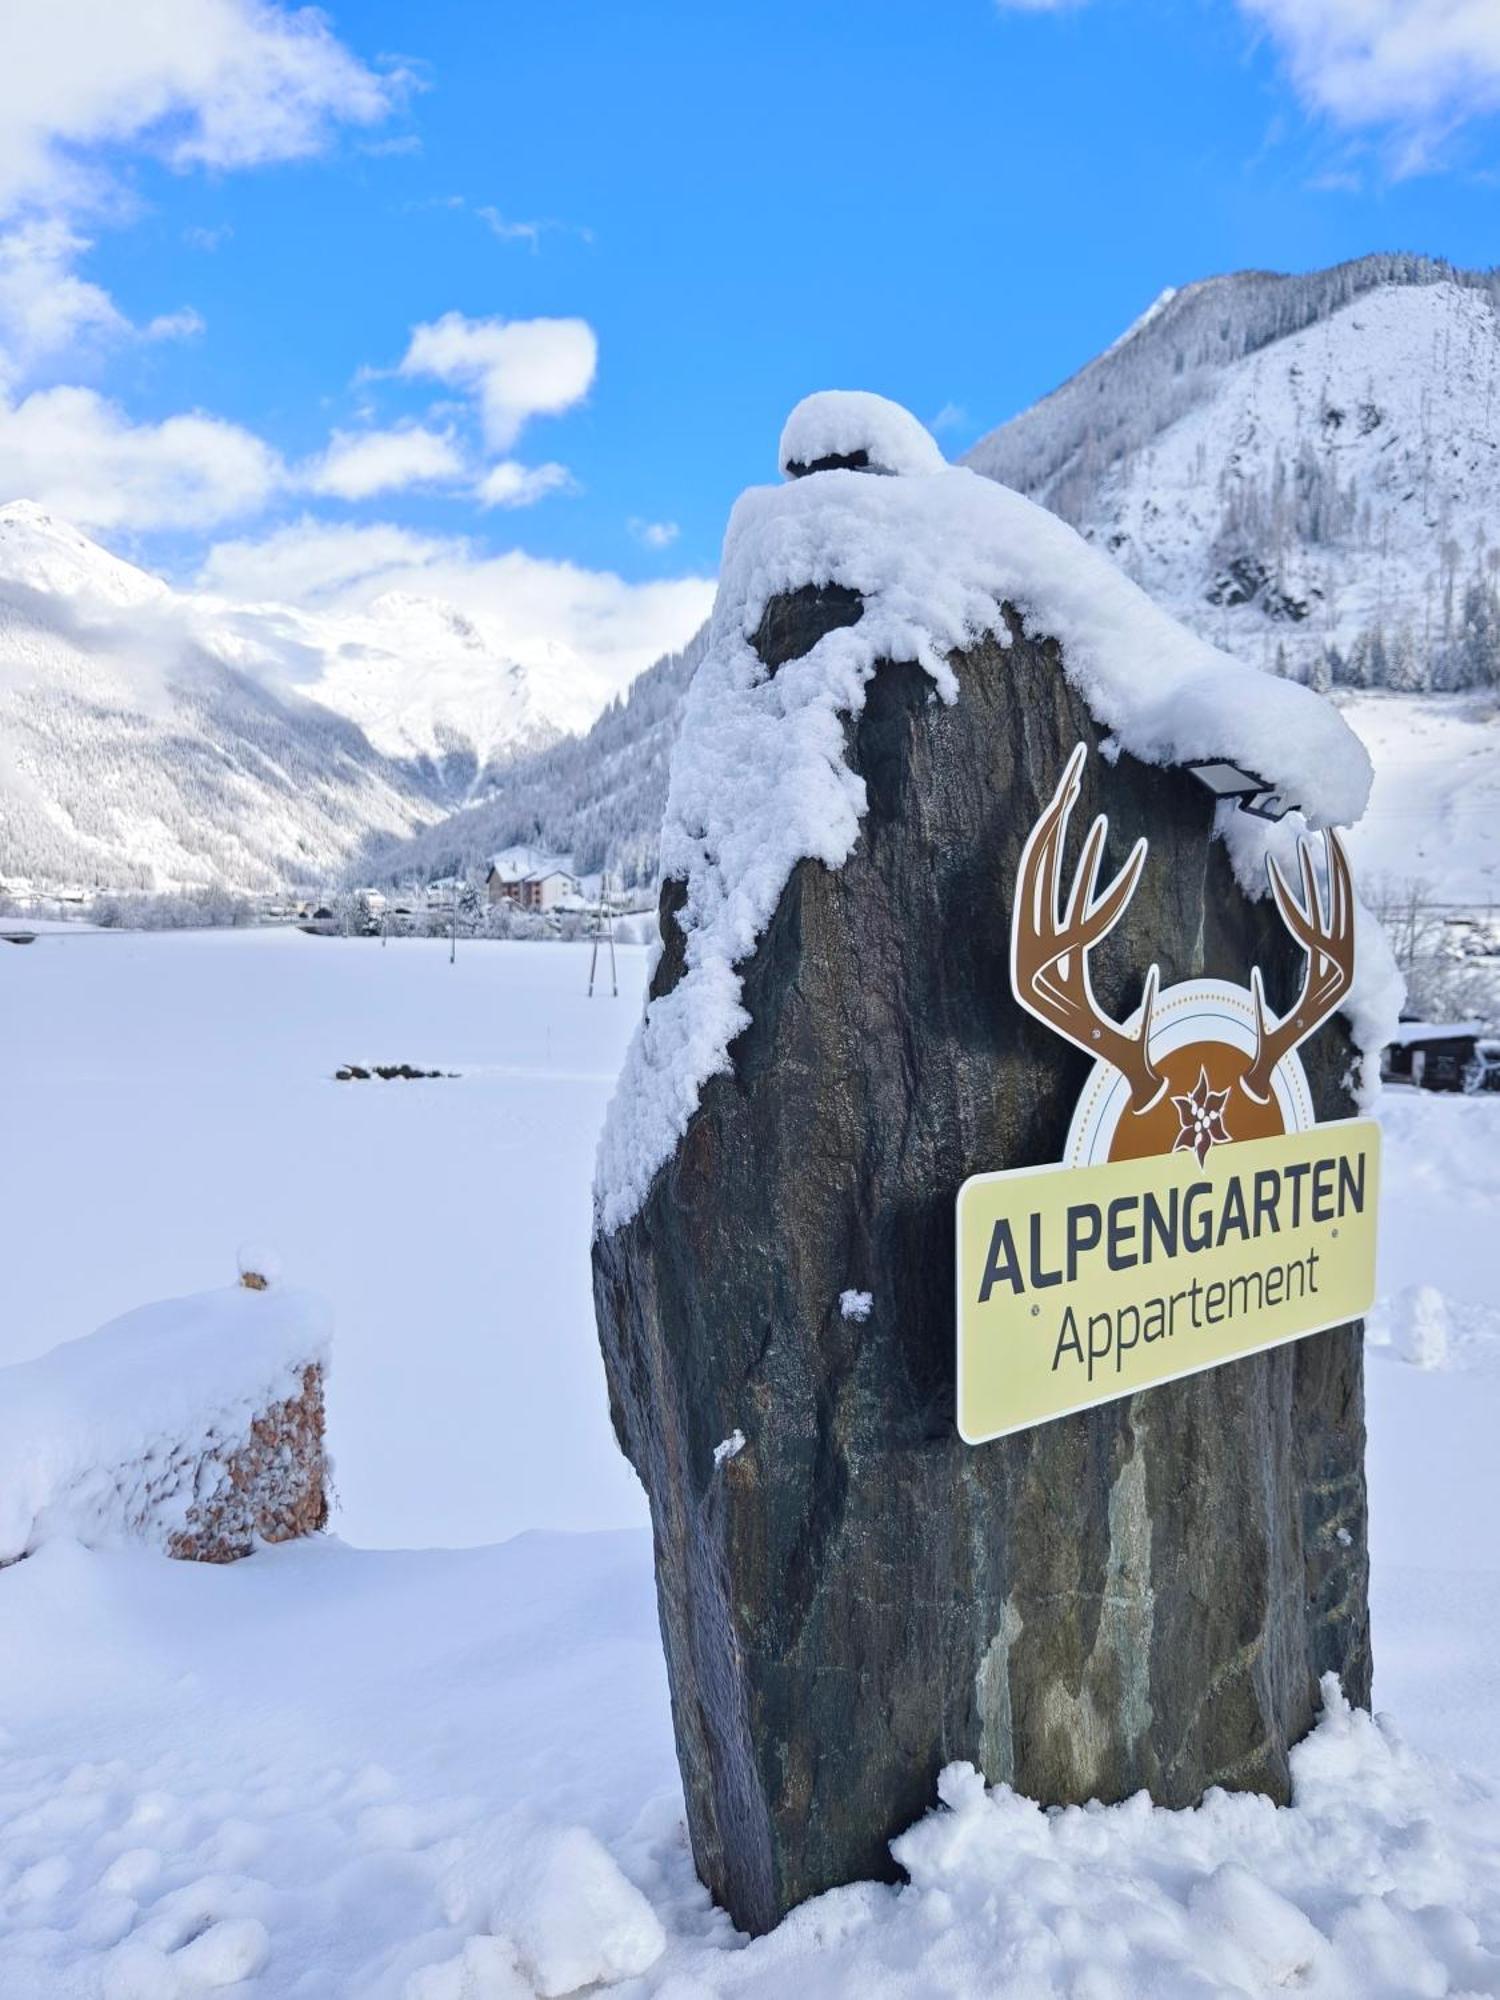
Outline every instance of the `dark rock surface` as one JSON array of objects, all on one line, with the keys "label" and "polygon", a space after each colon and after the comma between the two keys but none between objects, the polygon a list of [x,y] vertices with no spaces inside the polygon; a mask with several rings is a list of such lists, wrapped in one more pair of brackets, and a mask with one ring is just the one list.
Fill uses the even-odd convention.
[{"label": "dark rock surface", "polygon": [[871,460],[868,450],[859,449],[843,454],[830,454],[808,462],[790,460],[784,469],[789,478],[804,477],[811,473],[828,470],[856,470],[861,471],[871,469]]},{"label": "dark rock surface", "polygon": [[[1265,969],[1271,1005],[1287,1005],[1302,964],[1267,900],[1252,904],[1236,889],[1204,789],[1188,774],[1097,754],[1101,731],[1062,674],[1055,645],[1014,640],[953,657],[962,697],[945,707],[915,665],[882,665],[848,739],[869,792],[859,842],[840,871],[799,864],[743,975],[751,1021],[633,1220],[594,1246],[596,1307],[616,1429],[651,1498],[663,1630],[694,1853],[702,1878],[742,1928],[762,1932],[799,1900],[854,1878],[895,1876],[886,1841],[933,1805],[937,1772],[958,1757],[1046,1802],[1119,1799],[1145,1786],[1163,1804],[1190,1805],[1213,1783],[1288,1798],[1288,1751],[1313,1723],[1319,1674],[1335,1669],[1358,1704],[1370,1691],[1361,1331],[1353,1325],[974,1449],[954,1429],[953,1197],[971,1172],[1058,1159],[1088,1061],[1018,1008],[1008,986],[1009,902],[1022,843],[1077,741],[1091,745],[1069,858],[1096,810],[1111,815],[1105,880],[1143,831],[1152,851],[1131,908],[1091,962],[1098,999],[1123,1018],[1154,959],[1164,982]],[[850,610],[804,590],[773,604],[760,634],[789,659]],[[1321,1117],[1347,1115],[1348,1039],[1336,1020],[1301,1051]],[[656,992],[681,977],[680,884],[666,884]],[[845,1287],[874,1294],[867,1321],[840,1316]],[[739,1428],[746,1446],[716,1467],[714,1447]]]}]

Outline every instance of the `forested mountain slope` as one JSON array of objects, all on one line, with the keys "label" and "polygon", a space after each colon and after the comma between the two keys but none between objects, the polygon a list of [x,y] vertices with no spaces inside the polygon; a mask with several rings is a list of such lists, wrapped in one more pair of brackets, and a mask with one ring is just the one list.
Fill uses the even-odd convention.
[{"label": "forested mountain slope", "polygon": [[1459,271],[1430,259],[1378,256],[1300,277],[1248,272],[1204,281],[1164,295],[1117,343],[1052,394],[974,446],[966,463],[1059,511],[1186,623],[1231,651],[1317,684],[1463,692],[1500,681],[1500,318],[1500,274]]}]

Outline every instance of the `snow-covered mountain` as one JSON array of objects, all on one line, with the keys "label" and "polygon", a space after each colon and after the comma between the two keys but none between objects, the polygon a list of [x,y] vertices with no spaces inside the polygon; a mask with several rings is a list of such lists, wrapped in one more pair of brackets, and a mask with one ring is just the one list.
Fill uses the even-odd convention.
[{"label": "snow-covered mountain", "polygon": [[571,855],[574,865],[588,874],[605,869],[628,884],[649,884],[655,877],[671,750],[678,731],[683,696],[706,643],[706,626],[681,651],[659,660],[608,706],[585,735],[567,737],[536,755],[516,758],[496,779],[493,795],[401,842],[372,839],[361,859],[361,871],[371,880],[401,881],[474,869],[515,842]]},{"label": "snow-covered mountain", "polygon": [[549,688],[544,699],[529,668],[504,656],[468,615],[441,599],[391,591],[376,599],[367,612],[331,618],[300,618],[320,643],[325,663],[317,681],[304,691],[360,725],[373,745],[386,756],[427,768],[440,795],[464,803],[507,761],[521,751],[539,749],[566,732],[588,726],[594,710],[582,692],[572,697],[564,683]]},{"label": "snow-covered mountain", "polygon": [[[1164,293],[1119,340],[1062,387],[973,447],[966,462],[1068,517],[1187,625],[1241,658],[1336,690],[1376,756],[1372,807],[1356,838],[1363,869],[1385,875],[1421,874],[1453,901],[1500,898],[1500,848],[1489,831],[1500,796],[1500,722],[1493,719],[1500,672],[1500,274],[1465,273],[1432,260],[1381,255],[1303,277],[1244,272]],[[515,838],[539,837],[630,875],[653,863],[668,750],[689,671],[683,659],[662,663],[584,739],[515,763],[489,802],[420,835],[388,865],[438,872]]]},{"label": "snow-covered mountain", "polygon": [[369,838],[404,836],[484,793],[510,757],[540,748],[590,718],[563,682],[544,701],[530,671],[500,654],[456,608],[434,600],[389,593],[362,611],[334,616],[179,591],[110,554],[65,523],[24,500],[0,508],[0,880],[121,889],[209,884],[259,890],[338,874]]},{"label": "snow-covered mountain", "polygon": [[[1500,899],[1500,852],[1487,834],[1500,793],[1500,278],[1414,257],[1377,256],[1305,276],[1239,273],[1167,292],[1112,346],[1051,395],[977,444],[967,462],[1062,513],[1191,628],[1251,662],[1335,689],[1377,755],[1375,799],[1357,841],[1365,869],[1422,874],[1457,901]],[[379,875],[439,874],[525,840],[641,881],[653,872],[671,742],[698,643],[654,666],[588,727],[599,697],[578,680],[517,666],[474,620],[435,600],[393,594],[338,617],[175,592],[22,503],[0,510],[0,875],[106,882],[305,879],[342,865]]]},{"label": "snow-covered mountain", "polygon": [[1374,256],[1304,277],[1245,272],[1165,293],[1117,342],[1052,394],[981,441],[966,455],[969,465],[1042,501],[1103,547],[1174,615],[1230,651],[1319,684],[1449,690],[1492,686],[1500,675],[1500,273],[1461,272],[1431,259]]}]

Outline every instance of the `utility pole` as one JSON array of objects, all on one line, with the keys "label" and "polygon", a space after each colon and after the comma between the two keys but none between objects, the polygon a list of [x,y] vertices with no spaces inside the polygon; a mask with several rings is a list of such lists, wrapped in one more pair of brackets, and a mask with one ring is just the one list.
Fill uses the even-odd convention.
[{"label": "utility pole", "polygon": [[592,930],[592,948],[587,997],[593,997],[601,940],[607,940],[609,952],[612,997],[618,997],[618,989],[612,913],[609,907],[608,875],[606,871],[601,877],[600,900],[595,912]]}]

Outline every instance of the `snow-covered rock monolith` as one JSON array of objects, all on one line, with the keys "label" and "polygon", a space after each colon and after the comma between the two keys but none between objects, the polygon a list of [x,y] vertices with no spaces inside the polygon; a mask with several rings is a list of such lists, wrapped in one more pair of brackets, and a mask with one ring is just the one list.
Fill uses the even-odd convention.
[{"label": "snow-covered rock monolith", "polygon": [[[1058,1161],[1089,1062],[1012,998],[1007,943],[1021,848],[1077,743],[1088,746],[1079,818],[1109,813],[1108,872],[1146,832],[1152,864],[1093,966],[1094,992],[1111,1015],[1128,1016],[1153,961],[1167,984],[1264,968],[1272,1000],[1286,1006],[1299,959],[1263,890],[1266,844],[1290,834],[1217,805],[1185,763],[1231,757],[1324,826],[1360,815],[1369,762],[1335,711],[1309,691],[1243,668],[1179,628],[1059,520],[912,443],[913,420],[868,398],[802,404],[782,446],[786,484],[745,494],[731,519],[709,644],[688,696],[663,835],[662,951],[599,1152],[594,1253],[596,1308],[617,1433],[651,1498],[660,1607],[694,1854],[711,1892],[752,1932],[831,1884],[896,1872],[887,1842],[930,1804],[940,1770],[958,1758],[1046,1803],[1150,1794],[1186,1806],[1215,1784],[1288,1797],[1290,1749],[1313,1723],[1324,1672],[1364,1704],[1370,1683],[1360,1335],[1349,1326],[973,1449],[955,1430],[954,1195],[971,1173]],[[1301,1053],[1319,1116],[1343,1115],[1391,998],[1379,944],[1362,929],[1365,981]]]},{"label": "snow-covered rock monolith", "polygon": [[321,1529],[326,1523],[328,1469],[324,1439],[324,1387],[330,1340],[328,1308],[316,1296],[281,1284],[270,1255],[258,1251],[232,1287],[141,1307],[36,1359],[0,1370],[0,1565],[17,1560],[52,1536],[69,1536],[92,1546],[142,1542],[180,1559],[223,1562],[247,1555],[257,1543],[289,1540]]}]

